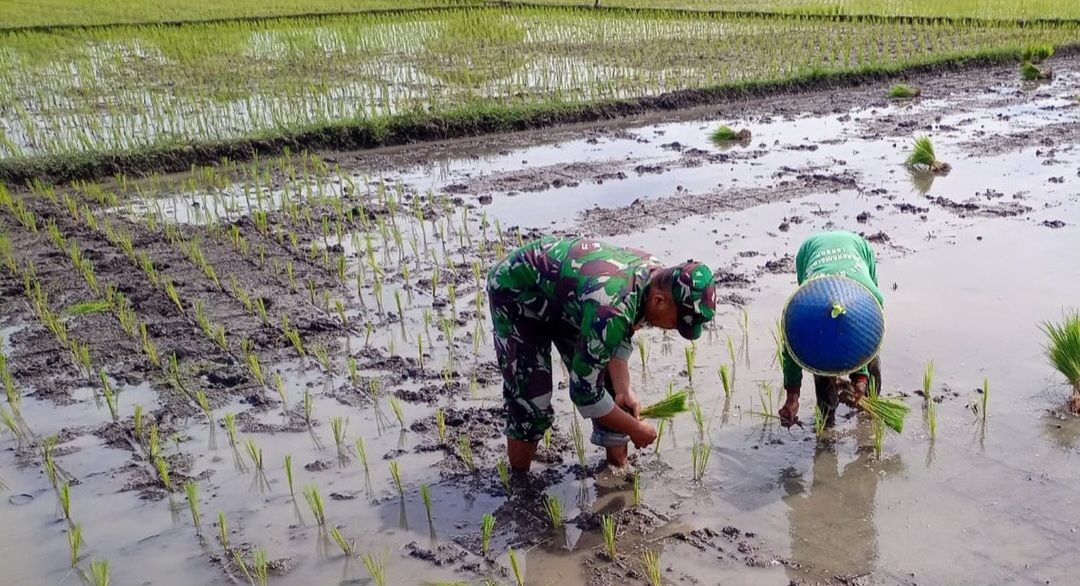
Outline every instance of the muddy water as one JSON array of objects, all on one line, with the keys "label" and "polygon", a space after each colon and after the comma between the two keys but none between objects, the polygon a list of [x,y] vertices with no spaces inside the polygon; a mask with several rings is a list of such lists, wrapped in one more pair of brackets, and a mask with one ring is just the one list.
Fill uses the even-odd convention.
[{"label": "muddy water", "polygon": [[[699,343],[693,385],[708,417],[712,458],[704,481],[691,482],[690,450],[696,431],[689,416],[678,419],[659,447],[637,456],[649,520],[620,532],[620,549],[661,551],[665,579],[672,583],[1016,584],[1073,582],[1070,560],[1080,519],[1074,489],[1080,423],[1047,415],[1067,394],[1041,355],[1040,321],[1055,318],[1080,300],[1078,178],[1080,155],[1057,130],[1076,119],[1077,78],[1066,74],[1051,85],[1025,91],[1008,84],[918,102],[819,116],[752,111],[733,125],[754,130],[752,143],[719,151],[704,136],[715,120],[581,131],[583,136],[556,144],[512,145],[427,166],[384,170],[382,175],[416,189],[451,193],[477,205],[504,225],[593,233],[676,260],[697,257],[733,275],[721,293],[743,302],[750,326],[744,339],[741,310],[723,305],[713,330]],[[617,570],[597,554],[602,545],[595,525],[550,531],[522,492],[508,501],[491,469],[499,455],[497,433],[472,446],[485,474],[462,475],[459,462],[434,446],[431,406],[404,401],[404,432],[383,403],[385,426],[371,404],[342,405],[326,390],[342,384],[283,362],[291,406],[308,390],[315,394],[315,435],[242,429],[266,454],[263,473],[231,448],[224,430],[193,416],[174,441],[209,476],[201,480],[203,537],[196,536],[183,496],[148,501],[123,488],[130,454],[86,433],[65,444],[58,463],[74,478],[73,513],[87,532],[86,556],[110,559],[115,583],[211,584],[231,581],[211,559],[220,554],[211,520],[223,511],[236,542],[264,547],[272,559],[288,559],[289,573],[270,581],[284,584],[367,583],[360,561],[346,559],[314,523],[301,488],[315,482],[326,500],[327,518],[363,551],[385,558],[390,585],[500,575],[509,584],[507,555],[486,563],[474,554],[481,515],[492,511],[498,520],[491,550],[520,549],[530,584],[632,582],[640,577],[637,559],[624,559]],[[783,429],[761,416],[764,382],[780,387],[770,329],[795,281],[786,258],[808,234],[828,227],[874,234],[890,325],[883,362],[886,393],[905,396],[913,409],[903,436],[888,436],[881,459],[872,455],[867,421],[842,418],[833,441],[819,442],[810,429]],[[13,449],[0,454],[9,499],[0,504],[0,550],[10,584],[68,583],[67,547],[56,497],[38,467],[18,467]],[[633,499],[629,488],[603,471],[578,479],[568,448],[542,484],[561,499],[567,520],[588,512],[617,512]],[[687,381],[681,340],[646,330],[650,355],[646,372],[634,361],[636,387],[646,402]],[[64,408],[27,397],[22,414],[38,436],[101,423],[108,415],[86,392]],[[932,131],[939,156],[953,164],[953,173],[917,187],[899,164],[914,131]],[[941,397],[937,438],[930,440],[917,395],[925,361],[936,363],[935,392]],[[347,437],[364,437],[370,462],[366,473],[352,450],[339,462],[327,419],[348,417]],[[498,385],[488,381],[443,405],[460,409],[498,406]],[[738,350],[735,393],[725,402],[715,369],[727,361],[727,337]],[[409,311],[408,332],[378,331],[376,345],[395,337],[400,349],[424,327],[416,311]],[[121,390],[121,410],[156,404],[148,388]],[[989,416],[984,424],[970,409],[985,378],[990,386]],[[570,429],[570,401],[557,391],[559,438]],[[281,465],[285,454],[293,455],[296,497],[291,496]],[[431,484],[435,513],[430,525],[417,488]],[[391,482],[389,459],[401,463],[403,499]],[[255,413],[257,424],[282,423],[279,411]],[[439,545],[438,564],[409,554]],[[215,419],[245,407],[238,402],[215,409]],[[440,365],[445,353],[436,341],[430,361]],[[706,527],[717,537],[701,540],[689,532]],[[801,406],[806,420],[813,410],[808,392]],[[492,358],[485,342],[476,361]],[[417,390],[416,380],[396,387]],[[770,410],[783,399],[777,389]]]}]

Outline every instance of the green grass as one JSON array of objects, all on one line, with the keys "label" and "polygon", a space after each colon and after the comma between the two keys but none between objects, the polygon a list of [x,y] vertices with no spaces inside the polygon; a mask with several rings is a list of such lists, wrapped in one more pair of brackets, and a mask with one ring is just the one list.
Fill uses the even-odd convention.
[{"label": "green grass", "polygon": [[1040,326],[1047,337],[1045,353],[1049,362],[1066,380],[1072,388],[1072,395],[1069,405],[1073,412],[1080,413],[1080,312],[1065,313],[1060,323],[1045,322]]},{"label": "green grass", "polygon": [[242,156],[253,140],[275,149],[359,147],[527,126],[529,121],[592,116],[615,101],[647,98],[680,89],[710,89],[695,99],[708,101],[724,94],[826,80],[829,76],[882,73],[955,59],[1018,57],[1025,47],[1076,42],[1076,24],[1020,27],[1003,23],[974,26],[915,21],[859,21],[642,12],[579,11],[556,8],[489,8],[480,10],[450,10],[420,15],[403,13],[259,22],[237,22],[171,27],[129,26],[71,31],[8,33],[0,60],[0,152],[3,174],[39,175],[48,170],[66,178],[82,174],[112,174],[109,165],[189,167],[193,157],[211,161],[220,155]]}]

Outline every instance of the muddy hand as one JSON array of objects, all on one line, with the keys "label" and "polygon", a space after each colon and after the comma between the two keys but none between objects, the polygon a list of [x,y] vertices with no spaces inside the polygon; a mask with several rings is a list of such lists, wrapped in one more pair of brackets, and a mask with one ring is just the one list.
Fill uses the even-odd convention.
[{"label": "muddy hand", "polygon": [[657,438],[657,432],[655,427],[651,423],[644,421],[640,421],[634,433],[630,434],[630,438],[636,448],[641,449],[651,445]]},{"label": "muddy hand", "polygon": [[779,411],[781,425],[787,428],[793,425],[802,425],[798,418],[798,395],[793,395],[789,392],[788,397],[785,403]]},{"label": "muddy hand", "polygon": [[869,379],[865,376],[856,375],[852,377],[852,381],[850,385],[844,385],[840,395],[840,399],[844,404],[853,409],[857,408],[859,403],[866,394]]}]

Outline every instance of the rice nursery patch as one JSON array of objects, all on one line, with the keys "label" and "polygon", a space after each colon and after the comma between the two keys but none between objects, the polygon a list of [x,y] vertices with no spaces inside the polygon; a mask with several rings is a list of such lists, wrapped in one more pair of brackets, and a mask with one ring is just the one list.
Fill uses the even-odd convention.
[{"label": "rice nursery patch", "polygon": [[760,17],[654,12],[631,14],[604,11],[586,12],[556,8],[446,9],[421,15],[401,13],[202,24],[179,27],[127,26],[68,30],[3,32],[5,50],[0,53],[0,151],[9,166],[44,156],[65,156],[178,148],[187,144],[287,136],[330,127],[360,127],[377,143],[393,124],[408,124],[409,116],[469,116],[530,107],[556,107],[615,99],[636,99],[684,89],[717,88],[810,79],[831,73],[888,70],[954,58],[984,55],[1019,56],[1032,43],[1050,46],[1075,42],[1077,25],[1068,23],[1020,27],[1007,24],[861,20],[841,21],[817,17]]}]

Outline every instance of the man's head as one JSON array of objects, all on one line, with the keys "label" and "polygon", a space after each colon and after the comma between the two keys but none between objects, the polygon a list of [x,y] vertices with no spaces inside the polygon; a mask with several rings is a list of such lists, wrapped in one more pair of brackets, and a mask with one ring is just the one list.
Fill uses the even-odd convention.
[{"label": "man's head", "polygon": [[651,325],[666,329],[677,329],[682,337],[689,340],[695,340],[700,336],[703,325],[711,320],[715,312],[715,290],[712,271],[705,265],[692,261],[661,270],[651,278],[645,303],[645,319]]}]

